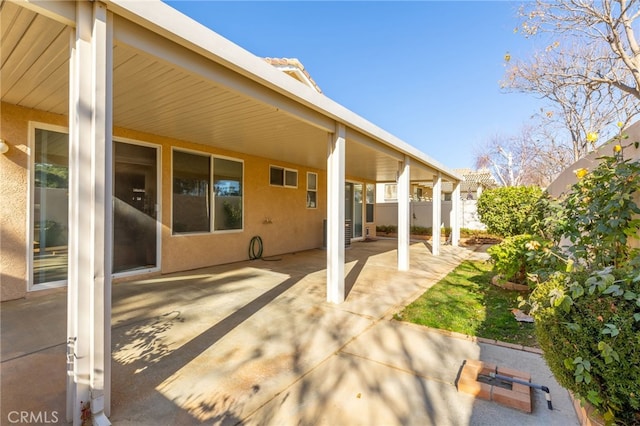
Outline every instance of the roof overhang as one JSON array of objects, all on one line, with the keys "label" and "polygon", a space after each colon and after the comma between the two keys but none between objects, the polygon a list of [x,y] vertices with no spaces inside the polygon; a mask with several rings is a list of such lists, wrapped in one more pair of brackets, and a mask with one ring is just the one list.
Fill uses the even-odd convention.
[{"label": "roof overhang", "polygon": [[[417,149],[307,86],[276,69],[268,63],[163,3],[155,1],[104,0],[113,17],[114,52],[113,87],[113,126],[215,147],[219,149],[259,156],[320,169],[326,169],[328,135],[335,131],[336,122],[346,125],[347,144],[346,175],[378,181],[394,181],[397,175],[398,163],[408,157],[411,161],[411,181],[430,181],[439,173],[447,181],[460,181],[461,177]],[[1,13],[3,45],[1,55],[2,101],[30,108],[66,115],[69,109],[69,48],[76,12],[72,1],[32,1],[3,2]]]}]

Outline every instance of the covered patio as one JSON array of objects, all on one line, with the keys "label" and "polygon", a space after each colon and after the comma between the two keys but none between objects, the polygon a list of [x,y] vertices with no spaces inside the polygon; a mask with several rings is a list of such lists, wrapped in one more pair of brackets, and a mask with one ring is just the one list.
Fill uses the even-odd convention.
[{"label": "covered patio", "polygon": [[[414,263],[409,240],[409,205],[411,182],[433,182],[434,198],[439,200],[443,181],[453,182],[453,202],[459,200],[459,176],[418,150],[161,2],[135,2],[120,0],[86,2],[37,1],[6,1],[2,3],[2,136],[11,149],[0,160],[11,197],[1,207],[3,222],[2,252],[11,254],[2,260],[3,299],[23,297],[30,291],[67,285],[67,341],[69,354],[69,397],[67,411],[79,425],[82,402],[91,401],[91,412],[105,421],[111,406],[110,370],[112,277],[114,263],[128,261],[127,231],[119,232],[118,206],[125,206],[118,194],[118,167],[129,177],[136,168],[146,167],[154,188],[130,186],[134,194],[154,195],[139,206],[145,223],[151,222],[149,244],[133,269],[122,267],[124,275],[136,277],[136,273],[167,274],[245,259],[248,241],[256,234],[269,241],[264,256],[303,251],[322,246],[322,220],[326,219],[326,251],[321,252],[323,299],[335,304],[343,303],[351,285],[345,234],[346,213],[345,188],[351,181],[361,186],[378,182],[397,182],[399,224],[394,263],[397,271],[408,272]],[[31,221],[43,209],[34,196],[36,139],[39,131],[61,138],[68,134],[68,147],[43,151],[46,161],[58,160],[68,168],[68,185],[62,195],[68,198],[68,244],[56,247],[64,279],[48,287],[34,282],[36,250],[47,251],[35,234],[46,234]],[[186,225],[176,220],[181,205],[176,182],[180,156],[207,161],[201,198],[207,201],[220,195],[209,188],[219,169],[236,180],[221,176],[239,199],[240,220],[230,225],[216,222],[209,203],[203,228],[191,234],[181,231]],[[440,254],[440,203],[433,203],[433,254]],[[307,191],[318,196],[313,208],[300,204],[292,195]],[[133,162],[132,152],[153,152],[149,160]],[[453,225],[452,245],[458,245],[459,223]],[[283,172],[282,184],[268,174],[274,170]],[[360,211],[360,220],[375,230],[375,219],[368,221]],[[274,195],[277,186],[299,191]],[[175,292],[192,297],[185,287],[176,286]],[[284,179],[288,170],[296,177],[295,184]],[[308,177],[316,176],[317,186],[311,188]]]}]

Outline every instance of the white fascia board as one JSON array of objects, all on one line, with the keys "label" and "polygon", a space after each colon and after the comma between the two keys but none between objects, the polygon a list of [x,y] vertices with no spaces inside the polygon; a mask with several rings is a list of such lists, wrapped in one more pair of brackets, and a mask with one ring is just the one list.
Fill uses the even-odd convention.
[{"label": "white fascia board", "polygon": [[301,84],[255,55],[244,49],[201,24],[160,1],[104,0],[112,11],[169,39],[244,76],[296,101],[368,136],[377,141],[411,157],[414,161],[414,166],[424,165],[441,173],[448,180],[459,181],[463,178],[422,152],[322,94],[318,93],[310,87]]}]

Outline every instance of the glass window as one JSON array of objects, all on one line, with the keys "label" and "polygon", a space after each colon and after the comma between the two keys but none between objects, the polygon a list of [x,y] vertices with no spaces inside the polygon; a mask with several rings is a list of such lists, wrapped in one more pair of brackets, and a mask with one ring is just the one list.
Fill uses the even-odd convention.
[{"label": "glass window", "polygon": [[280,186],[284,186],[284,170],[285,169],[272,166],[270,168],[270,183],[271,185]]},{"label": "glass window", "polygon": [[397,184],[385,184],[384,189],[384,196],[385,200],[397,200]]},{"label": "glass window", "polygon": [[66,281],[68,270],[68,224],[69,220],[68,203],[69,168],[69,139],[67,134],[48,130],[36,129],[35,134],[34,159],[34,194],[33,217],[33,285],[39,284]]},{"label": "glass window", "polygon": [[223,230],[242,229],[243,225],[243,162],[219,158],[214,158],[214,180],[215,202],[215,211],[214,230]]},{"label": "glass window", "polygon": [[317,208],[317,174],[312,172],[307,172],[307,202],[306,204],[307,208]]},{"label": "glass window", "polygon": [[285,170],[285,186],[292,187],[297,187],[298,185],[297,181],[298,175],[297,171],[293,170]]},{"label": "glass window", "polygon": [[210,232],[211,220],[210,186],[211,178],[211,157],[173,150],[173,221],[172,225],[173,233],[187,233]]},{"label": "glass window", "polygon": [[367,183],[366,186],[366,222],[370,223],[375,221],[374,220],[375,196],[375,185]]},{"label": "glass window", "polygon": [[274,186],[282,186],[286,187],[297,188],[298,184],[298,174],[297,170],[289,169],[284,168],[275,166],[270,166],[270,184]]}]

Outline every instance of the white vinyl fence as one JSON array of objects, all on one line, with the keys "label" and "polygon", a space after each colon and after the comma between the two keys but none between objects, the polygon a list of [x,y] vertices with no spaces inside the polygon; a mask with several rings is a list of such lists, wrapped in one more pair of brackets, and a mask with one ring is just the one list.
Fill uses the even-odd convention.
[{"label": "white vinyl fence", "polygon": [[[460,227],[475,230],[484,230],[487,228],[480,221],[477,214],[477,200],[461,200],[459,218]],[[432,227],[433,215],[432,201],[412,201],[410,204],[411,226]],[[375,217],[377,225],[392,225],[397,226],[397,221],[398,207],[397,203],[380,203],[376,205]],[[442,222],[439,226],[450,227],[451,222],[452,206],[452,201],[442,201]]]}]

